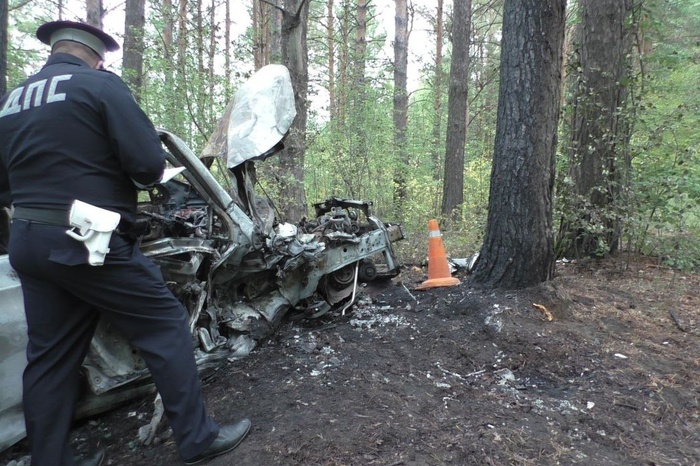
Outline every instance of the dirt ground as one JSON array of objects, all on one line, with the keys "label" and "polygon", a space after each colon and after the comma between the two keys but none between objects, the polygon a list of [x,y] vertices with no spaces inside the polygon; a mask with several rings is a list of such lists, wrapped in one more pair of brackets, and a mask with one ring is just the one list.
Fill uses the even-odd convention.
[{"label": "dirt ground", "polygon": [[[249,416],[254,426],[247,440],[233,452],[209,462],[211,466],[328,465],[616,465],[700,465],[700,374],[699,275],[675,272],[651,258],[624,256],[603,261],[557,264],[557,279],[535,288],[509,292],[475,289],[463,273],[461,285],[418,292],[413,288],[424,279],[423,270],[409,266],[394,280],[364,288],[360,300],[343,316],[339,311],[311,322],[285,322],[277,333],[248,357],[228,363],[204,381],[204,396],[213,416],[222,423]],[[75,426],[74,443],[79,450],[106,448],[108,465],[167,466],[181,464],[165,424],[154,444],[145,447],[136,441],[138,428],[148,422],[153,403],[150,397]],[[24,441],[0,456],[0,464],[10,464],[27,453]]]}]

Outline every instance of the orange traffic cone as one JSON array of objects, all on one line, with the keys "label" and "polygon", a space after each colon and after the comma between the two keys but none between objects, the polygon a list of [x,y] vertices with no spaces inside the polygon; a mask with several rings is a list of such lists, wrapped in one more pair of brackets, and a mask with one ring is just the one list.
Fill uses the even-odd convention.
[{"label": "orange traffic cone", "polygon": [[416,288],[416,290],[422,290],[427,288],[453,286],[460,283],[459,279],[451,276],[442,239],[437,220],[429,220],[428,226],[429,230],[428,274],[428,279]]}]

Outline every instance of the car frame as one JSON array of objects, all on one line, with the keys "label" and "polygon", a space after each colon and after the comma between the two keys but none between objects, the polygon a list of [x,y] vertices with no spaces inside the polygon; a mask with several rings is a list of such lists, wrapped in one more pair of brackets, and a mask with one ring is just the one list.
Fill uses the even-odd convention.
[{"label": "car frame", "polygon": [[[158,130],[170,166],[185,169],[179,175],[144,192],[139,203],[136,233],[142,252],[158,265],[169,287],[187,310],[197,366],[202,374],[230,359],[244,357],[275,330],[286,315],[296,318],[315,318],[342,304],[344,310],[353,303],[359,283],[396,276],[401,268],[392,244],[404,238],[401,225],[386,223],[372,215],[372,202],[334,197],[314,205],[315,217],[295,224],[280,222],[271,201],[255,192],[255,160],[267,158],[280,150],[291,121],[287,115],[278,140],[264,138],[269,148],[257,146],[241,160],[227,161],[227,167],[217,174],[227,176],[231,189],[224,188],[212,171],[212,154],[231,154],[232,150],[230,132],[241,126],[235,109],[253,100],[259,105],[260,96],[249,97],[244,85],[228,109],[202,157],[198,157],[178,136],[164,129]],[[103,319],[98,325],[82,368],[84,383],[76,417],[85,417],[109,410],[129,400],[156,391],[140,353],[117,331]],[[26,364],[27,329],[20,281],[6,254],[0,257],[0,452],[26,436],[22,409],[22,373]],[[281,86],[285,92],[273,92],[267,106],[272,113],[280,114],[280,106],[289,105],[290,80],[287,71],[276,64],[274,86]],[[250,78],[260,85],[260,75]]]}]

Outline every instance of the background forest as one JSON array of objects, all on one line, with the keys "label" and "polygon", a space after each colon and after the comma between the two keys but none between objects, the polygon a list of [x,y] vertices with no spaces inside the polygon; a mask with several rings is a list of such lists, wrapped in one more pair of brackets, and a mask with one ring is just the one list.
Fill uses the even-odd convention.
[{"label": "background forest", "polygon": [[[2,94],[42,66],[48,52],[33,37],[38,24],[55,19],[80,20],[99,25],[123,42],[123,50],[108,57],[107,68],[122,76],[154,123],[179,135],[199,154],[236,89],[256,69],[268,63],[283,63],[292,69],[299,113],[284,153],[258,164],[259,188],[273,199],[285,220],[297,221],[307,214],[311,204],[335,196],[374,201],[376,216],[403,224],[409,240],[398,244],[404,262],[424,259],[428,218],[439,218],[450,255],[461,258],[480,250],[486,230],[497,123],[505,0],[165,0],[161,2],[90,0],[1,0]],[[565,15],[560,107],[556,145],[552,226],[556,257],[606,256],[621,249],[651,255],[685,270],[700,266],[700,167],[700,0],[580,0],[568,2]]]}]

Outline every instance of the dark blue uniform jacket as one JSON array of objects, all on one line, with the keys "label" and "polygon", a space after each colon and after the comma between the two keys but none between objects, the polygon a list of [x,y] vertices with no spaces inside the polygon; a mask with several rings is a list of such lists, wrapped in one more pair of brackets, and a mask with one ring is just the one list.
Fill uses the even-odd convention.
[{"label": "dark blue uniform jacket", "polygon": [[85,62],[69,54],[58,53],[50,57],[41,71],[7,94],[0,103],[0,206],[16,206],[67,210],[75,199],[120,213],[124,222],[134,222],[136,214],[137,190],[132,181],[147,185],[157,182],[163,171],[165,154],[153,125],[137,104],[127,87],[119,77],[109,72],[91,69]]}]

